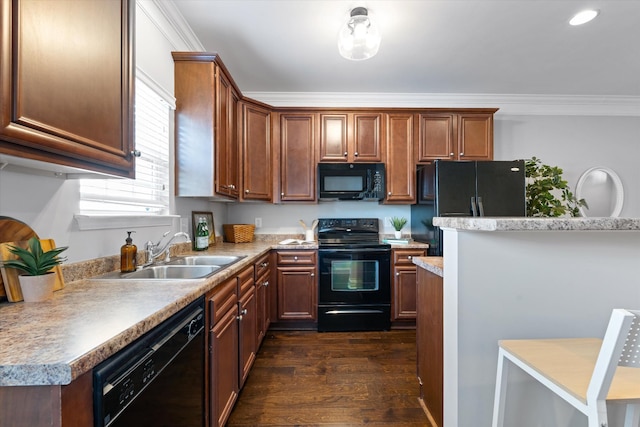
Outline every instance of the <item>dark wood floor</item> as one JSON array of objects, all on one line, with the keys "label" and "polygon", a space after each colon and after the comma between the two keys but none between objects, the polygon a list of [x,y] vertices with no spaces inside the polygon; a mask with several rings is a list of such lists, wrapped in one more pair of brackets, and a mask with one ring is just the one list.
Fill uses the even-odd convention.
[{"label": "dark wood floor", "polygon": [[243,426],[423,426],[429,424],[418,400],[418,385],[416,375],[416,358],[415,331],[325,333],[324,332],[269,332],[260,350],[252,371],[227,424],[228,427]]}]

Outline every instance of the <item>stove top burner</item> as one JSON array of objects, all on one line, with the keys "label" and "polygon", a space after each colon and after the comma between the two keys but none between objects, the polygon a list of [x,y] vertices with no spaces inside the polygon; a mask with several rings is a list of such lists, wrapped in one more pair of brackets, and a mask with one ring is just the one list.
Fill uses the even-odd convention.
[{"label": "stove top burner", "polygon": [[376,218],[340,218],[333,219],[323,218],[318,220],[318,238],[319,248],[336,248],[345,249],[368,248],[390,248],[390,244],[383,244],[379,242],[379,220]]}]

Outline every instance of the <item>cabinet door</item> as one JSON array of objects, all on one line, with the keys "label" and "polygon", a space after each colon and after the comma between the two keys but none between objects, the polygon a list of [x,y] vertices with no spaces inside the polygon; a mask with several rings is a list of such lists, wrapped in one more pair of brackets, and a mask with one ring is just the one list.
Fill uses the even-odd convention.
[{"label": "cabinet door", "polygon": [[387,195],[384,203],[397,203],[408,204],[414,202],[415,196],[415,165],[413,161],[413,121],[414,119],[412,114],[389,114],[387,117],[386,183]]},{"label": "cabinet door", "polygon": [[211,399],[210,409],[211,413],[210,420],[213,426],[220,427],[224,426],[236,402],[239,390],[238,378],[239,374],[238,341],[238,312],[237,305],[234,305],[214,326],[210,333],[210,352],[209,352]]},{"label": "cabinet door", "polygon": [[393,273],[393,303],[392,301],[393,310],[392,321],[404,320],[416,320],[416,266],[395,266]]},{"label": "cabinet door", "polygon": [[271,141],[270,118],[270,110],[250,103],[244,103],[243,123],[244,127],[243,136],[243,184],[242,200],[255,200],[272,201]]},{"label": "cabinet door", "polygon": [[431,161],[437,159],[455,159],[457,155],[456,151],[457,145],[454,141],[454,137],[455,115],[447,113],[428,113],[419,115],[419,127],[416,162],[420,162]]},{"label": "cabinet door", "polygon": [[134,177],[133,140],[133,52],[132,37],[135,2],[130,0],[105,0],[70,2],[59,2],[24,0],[20,1],[3,0],[0,5],[0,44],[2,51],[0,68],[0,153],[125,177]]},{"label": "cabinet door", "polygon": [[317,300],[316,267],[287,267],[277,266],[277,273],[278,315],[278,320],[317,320]]},{"label": "cabinet door", "polygon": [[382,162],[383,142],[381,128],[382,114],[370,113],[353,113],[353,136],[349,139],[353,141],[353,148],[350,148],[349,150],[354,162]]},{"label": "cabinet door", "polygon": [[316,169],[315,150],[316,114],[281,114],[280,119],[280,190],[280,200],[284,202],[289,201],[316,201]]},{"label": "cabinet door", "polygon": [[466,113],[459,115],[458,122],[458,151],[457,155],[459,160],[493,160],[493,114],[482,114]]},{"label": "cabinet door", "polygon": [[214,128],[215,142],[215,193],[234,198],[238,198],[238,164],[239,160],[238,153],[238,108],[239,98],[232,86],[229,78],[217,67],[216,89],[215,130]]},{"label": "cabinet door", "polygon": [[253,364],[255,360],[257,348],[257,323],[258,319],[257,314],[257,304],[255,288],[253,285],[253,278],[251,278],[252,284],[249,291],[242,296],[239,301],[240,312],[239,315],[239,370],[239,388],[242,388]]},{"label": "cabinet door", "polygon": [[319,161],[341,162],[345,162],[349,161],[348,155],[347,136],[347,130],[348,114],[320,114],[320,152]]}]

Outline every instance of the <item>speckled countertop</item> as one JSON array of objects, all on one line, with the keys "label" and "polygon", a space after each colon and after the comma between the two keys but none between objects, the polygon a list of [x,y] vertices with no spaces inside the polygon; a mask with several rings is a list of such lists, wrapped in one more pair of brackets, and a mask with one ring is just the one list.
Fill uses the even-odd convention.
[{"label": "speckled countertop", "polygon": [[443,278],[443,257],[430,256],[428,257],[414,257],[412,260],[414,264],[427,270]]},{"label": "speckled countertop", "polygon": [[[317,244],[300,244],[278,245],[277,240],[235,244],[218,242],[205,254],[246,255],[244,259],[206,279],[178,281],[144,281],[94,280],[81,278],[115,269],[115,257],[81,263],[82,267],[72,265],[63,270],[65,277],[65,287],[54,293],[53,300],[37,303],[0,303],[0,386],[69,384],[74,379],[123,348],[228,278],[235,275],[272,249],[318,249]],[[393,248],[418,247],[427,247],[419,242],[407,245],[394,245]]]},{"label": "speckled countertop", "polygon": [[469,231],[635,231],[640,231],[640,218],[612,218],[608,217],[602,218],[544,218],[522,217],[449,217],[437,217],[433,219],[433,224],[442,228],[450,228]]}]

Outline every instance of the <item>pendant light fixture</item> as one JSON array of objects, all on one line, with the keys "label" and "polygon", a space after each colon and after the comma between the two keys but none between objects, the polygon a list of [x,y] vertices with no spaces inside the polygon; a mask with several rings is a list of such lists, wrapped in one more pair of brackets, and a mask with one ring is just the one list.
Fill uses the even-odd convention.
[{"label": "pendant light fixture", "polygon": [[341,56],[347,59],[356,61],[369,59],[377,54],[380,44],[381,38],[377,27],[368,15],[368,10],[363,7],[356,7],[350,12],[350,17],[340,30],[338,42],[338,46]]}]

